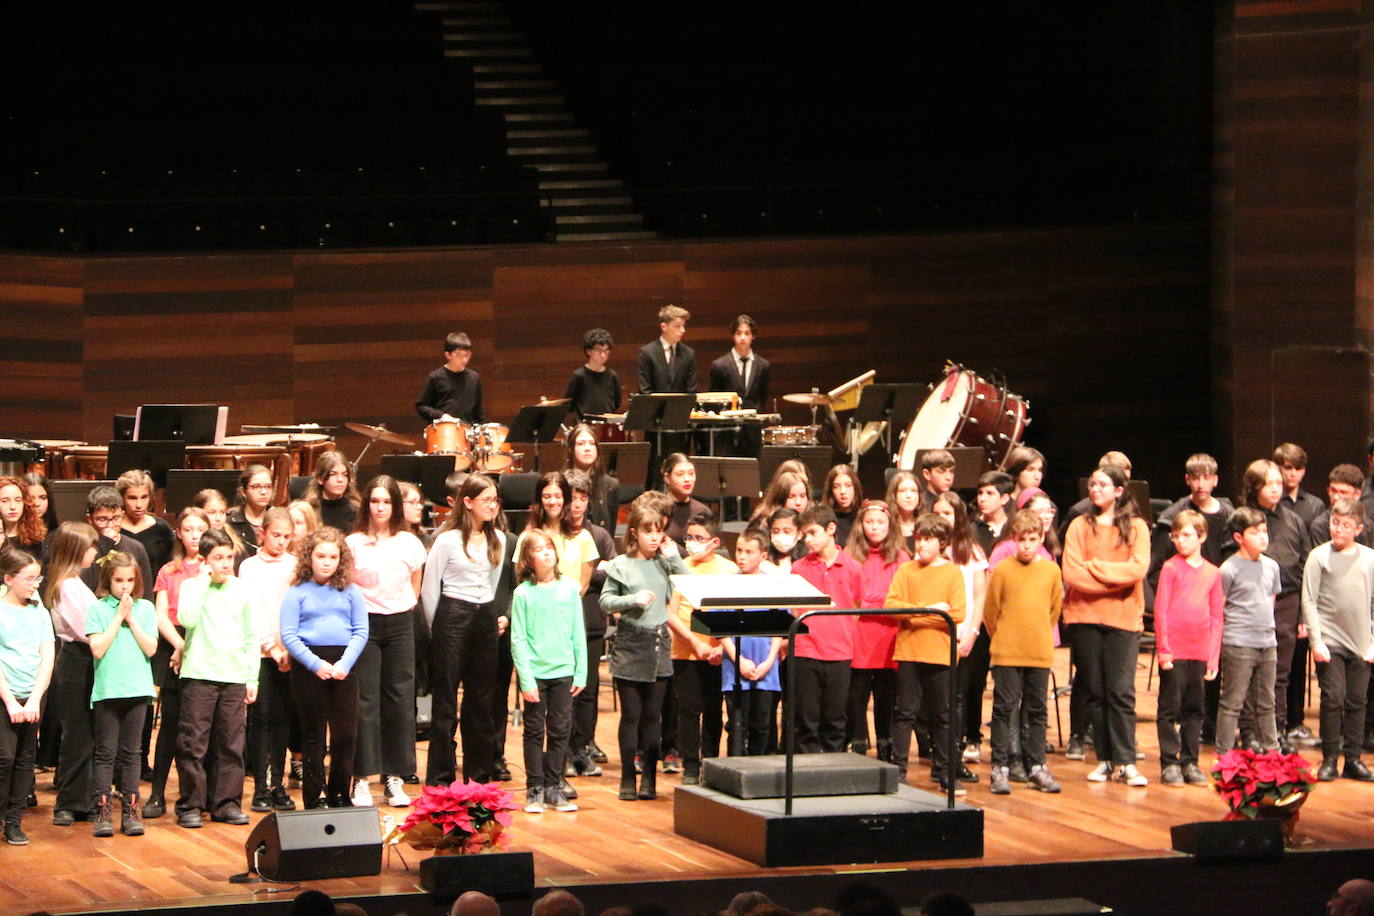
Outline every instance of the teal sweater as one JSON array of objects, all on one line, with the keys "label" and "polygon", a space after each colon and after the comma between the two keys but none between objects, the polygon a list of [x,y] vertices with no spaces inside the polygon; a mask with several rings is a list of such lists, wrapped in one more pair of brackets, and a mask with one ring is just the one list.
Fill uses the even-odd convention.
[{"label": "teal sweater", "polygon": [[511,651],[521,691],[538,690],[537,679],[545,680],[572,676],[573,687],[586,685],[588,664],[581,598],[578,583],[565,576],[561,576],[552,583],[540,584],[524,581],[514,590],[511,608]]}]

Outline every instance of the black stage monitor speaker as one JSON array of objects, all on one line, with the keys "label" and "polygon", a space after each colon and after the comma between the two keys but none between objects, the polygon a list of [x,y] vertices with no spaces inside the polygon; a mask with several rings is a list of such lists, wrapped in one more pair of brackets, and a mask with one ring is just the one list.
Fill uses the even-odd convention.
[{"label": "black stage monitor speaker", "polygon": [[1193,855],[1199,864],[1276,860],[1284,854],[1284,842],[1281,822],[1277,819],[1257,819],[1251,820],[1195,822],[1171,826],[1172,849]]},{"label": "black stage monitor speaker", "polygon": [[360,808],[324,808],[293,812],[276,812],[268,814],[253,830],[245,844],[247,869],[271,881],[294,881],[379,874],[381,869],[382,847],[378,815],[375,807]]}]

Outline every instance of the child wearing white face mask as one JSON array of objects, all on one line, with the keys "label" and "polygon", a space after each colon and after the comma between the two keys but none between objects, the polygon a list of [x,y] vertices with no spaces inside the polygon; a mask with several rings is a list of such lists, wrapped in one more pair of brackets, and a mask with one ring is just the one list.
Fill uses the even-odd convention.
[{"label": "child wearing white face mask", "polygon": [[770,544],[767,560],[780,572],[786,573],[790,572],[792,562],[806,555],[805,545],[801,541],[798,521],[799,513],[794,509],[783,507],[772,512],[768,519],[768,532]]},{"label": "child wearing white face mask", "polygon": [[[683,757],[683,785],[694,785],[698,783],[702,758],[718,756],[722,732],[720,663],[722,650],[718,641],[690,632],[692,606],[687,603],[681,594],[674,591],[668,612],[682,622],[685,636],[673,630],[671,650],[678,747]],[[689,519],[684,537],[685,563],[689,572],[701,575],[737,574],[737,565],[717,552],[720,546],[718,523],[710,513],[702,513]]]}]

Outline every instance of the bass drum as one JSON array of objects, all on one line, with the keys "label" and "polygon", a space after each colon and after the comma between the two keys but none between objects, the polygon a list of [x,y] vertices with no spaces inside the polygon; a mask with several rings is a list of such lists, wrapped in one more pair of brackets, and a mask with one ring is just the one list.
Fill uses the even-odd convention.
[{"label": "bass drum", "polygon": [[1029,405],[1026,400],[1008,390],[1004,384],[995,385],[968,369],[955,365],[948,368],[943,379],[935,384],[905,434],[899,451],[897,465],[899,469],[915,470],[917,452],[929,449],[956,447],[980,447],[986,449],[989,467],[1003,468],[1010,452],[1019,443],[1029,422]]}]

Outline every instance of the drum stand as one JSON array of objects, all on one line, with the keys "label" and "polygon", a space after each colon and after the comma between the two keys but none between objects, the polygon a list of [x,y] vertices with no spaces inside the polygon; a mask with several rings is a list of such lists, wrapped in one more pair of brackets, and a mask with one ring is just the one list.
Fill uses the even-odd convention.
[{"label": "drum stand", "polygon": [[[904,432],[917,415],[924,390],[917,383],[888,383],[884,384],[872,384],[862,389],[853,415],[850,419],[851,425],[860,425],[872,422],[884,422],[883,441],[888,464],[896,457],[896,451],[893,446],[893,429],[899,426]],[[860,454],[855,441],[851,446],[851,457],[857,469]]]}]

